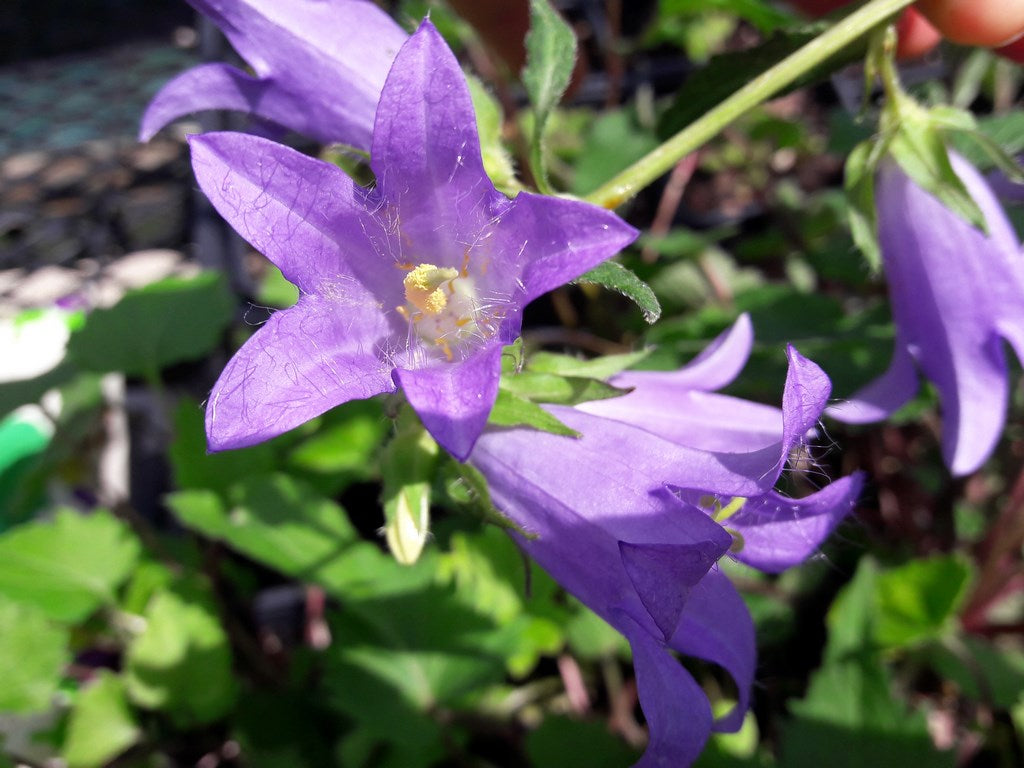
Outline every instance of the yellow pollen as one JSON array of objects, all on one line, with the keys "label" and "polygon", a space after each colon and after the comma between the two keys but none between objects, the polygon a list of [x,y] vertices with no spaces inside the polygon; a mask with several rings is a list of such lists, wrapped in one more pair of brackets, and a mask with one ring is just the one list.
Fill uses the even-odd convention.
[{"label": "yellow pollen", "polygon": [[[403,281],[407,301],[426,315],[438,315],[447,307],[448,299],[442,286],[446,283],[450,283],[459,277],[459,271],[453,268],[440,268],[431,264],[420,264],[410,271],[406,276]],[[449,284],[450,293],[454,291]]]}]

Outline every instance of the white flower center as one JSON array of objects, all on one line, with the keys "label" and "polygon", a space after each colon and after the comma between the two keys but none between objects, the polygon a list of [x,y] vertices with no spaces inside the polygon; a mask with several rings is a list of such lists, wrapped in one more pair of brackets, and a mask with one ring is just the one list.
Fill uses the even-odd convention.
[{"label": "white flower center", "polygon": [[409,320],[420,338],[437,345],[449,361],[454,360],[453,345],[472,335],[493,335],[494,331],[483,327],[486,323],[481,323],[481,310],[472,279],[469,274],[465,263],[461,270],[450,267],[438,267],[432,264],[422,263],[411,267],[403,282],[406,304],[398,307],[397,311]]}]

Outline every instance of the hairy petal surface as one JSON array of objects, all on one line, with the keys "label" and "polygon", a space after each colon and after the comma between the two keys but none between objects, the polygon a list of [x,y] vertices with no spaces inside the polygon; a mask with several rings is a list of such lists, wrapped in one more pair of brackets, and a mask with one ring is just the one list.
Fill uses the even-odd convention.
[{"label": "hairy petal surface", "polygon": [[822,543],[834,529],[853,509],[862,491],[864,476],[858,473],[837,480],[816,493],[800,499],[786,498],[775,492],[749,499],[740,510],[725,521],[723,525],[741,535],[742,547],[732,555],[741,562],[768,573],[777,573],[801,563],[818,551]]},{"label": "hairy petal surface", "polygon": [[339,317],[331,304],[316,296],[303,296],[294,307],[278,312],[244,344],[227,365],[211,391],[206,410],[206,428],[210,451],[244,447],[272,438],[305,422],[348,400],[366,398],[395,388],[390,377],[390,365],[380,359],[371,341],[388,333],[377,314],[355,312]]},{"label": "hairy petal surface", "polygon": [[244,238],[280,268],[285,277],[306,293],[327,293],[363,308],[375,302],[369,297],[394,294],[390,304],[399,302],[401,281],[393,261],[377,252],[388,238],[370,212],[374,206],[367,193],[338,168],[266,139],[241,133],[225,132],[190,137],[193,167],[199,185],[221,215]]}]

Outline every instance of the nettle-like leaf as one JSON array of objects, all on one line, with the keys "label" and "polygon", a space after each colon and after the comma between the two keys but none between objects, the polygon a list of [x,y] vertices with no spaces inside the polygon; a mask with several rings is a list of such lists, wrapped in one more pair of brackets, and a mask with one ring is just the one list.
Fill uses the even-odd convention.
[{"label": "nettle-like leaf", "polygon": [[173,588],[156,592],[145,611],[145,630],[132,641],[127,650],[125,675],[127,690],[132,701],[141,707],[165,712],[182,728],[215,721],[229,712],[234,703],[237,691],[232,669],[232,656],[227,636],[214,608],[208,591],[197,584],[181,582]]},{"label": "nettle-like leaf", "polygon": [[141,732],[128,705],[123,681],[119,676],[102,669],[77,695],[69,718],[67,734],[62,752],[69,768],[99,768],[134,744],[139,739]]},{"label": "nettle-like leaf", "polygon": [[500,389],[493,409],[488,420],[488,424],[501,427],[529,427],[538,430],[571,437],[578,437],[579,433],[564,424],[533,401],[505,389]]},{"label": "nettle-like leaf", "polygon": [[617,388],[597,379],[582,377],[569,377],[551,373],[524,371],[518,374],[503,376],[500,383],[501,389],[534,402],[565,405],[574,405],[585,402],[616,397],[626,394],[629,390]]},{"label": "nettle-like leaf", "polygon": [[104,510],[87,515],[65,509],[58,512],[53,521],[25,523],[0,536],[0,593],[13,600],[34,606],[52,619],[72,623],[82,621],[101,606],[115,604],[115,592],[133,571],[140,553],[139,543],[125,524]]},{"label": "nettle-like leaf", "polygon": [[577,43],[573,31],[552,7],[548,0],[530,0],[531,27],[526,39],[527,62],[522,72],[522,80],[534,109],[534,124],[531,145],[531,162],[538,186],[542,192],[550,193],[544,156],[544,132],[548,118],[568,86],[575,63]]},{"label": "nettle-like leaf", "polygon": [[0,713],[26,713],[42,711],[50,707],[52,699],[58,688],[64,666],[69,660],[68,646],[69,634],[67,629],[52,622],[43,611],[33,606],[12,601],[0,590],[0,678]]},{"label": "nettle-like leaf", "polygon": [[606,261],[583,274],[571,282],[575,284],[582,283],[595,284],[616,292],[630,299],[640,308],[645,320],[649,324],[655,323],[661,315],[661,308],[656,296],[651,288],[633,272],[617,262]]},{"label": "nettle-like leaf", "polygon": [[193,490],[174,493],[167,497],[167,503],[183,524],[209,538],[223,542],[236,551],[288,576],[321,585],[331,594],[342,599],[372,585],[379,561],[387,559],[374,544],[360,540],[342,508],[303,483],[287,475],[275,473],[261,477],[245,478],[232,489],[230,506],[212,491]]},{"label": "nettle-like leaf", "polygon": [[96,310],[88,316],[83,328],[72,335],[68,348],[69,360],[81,369],[99,372],[120,371],[129,375],[152,376],[166,366],[203,357],[218,343],[234,312],[234,301],[222,276],[214,272],[206,272],[192,278],[169,278],[128,293],[113,308]]},{"label": "nettle-like leaf", "polygon": [[526,368],[531,372],[552,374],[565,377],[590,379],[603,381],[639,363],[651,354],[651,349],[634,352],[611,355],[590,359],[583,359],[558,353],[540,352],[531,356]]}]

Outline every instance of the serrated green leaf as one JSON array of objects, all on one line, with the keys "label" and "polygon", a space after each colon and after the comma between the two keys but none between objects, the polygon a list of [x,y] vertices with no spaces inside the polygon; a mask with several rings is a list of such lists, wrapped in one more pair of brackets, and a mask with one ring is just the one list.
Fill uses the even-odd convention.
[{"label": "serrated green leaf", "polygon": [[175,589],[158,592],[151,600],[144,616],[145,630],[132,641],[126,652],[125,679],[128,692],[133,702],[142,707],[166,712],[179,727],[192,727],[217,720],[229,712],[234,703],[236,688],[228,639],[206,591],[193,584],[180,583]]},{"label": "serrated green leaf", "polygon": [[64,666],[70,659],[68,648],[69,635],[67,630],[51,622],[43,612],[33,606],[14,602],[0,592],[0,678],[0,713],[30,713],[48,709],[58,688]]},{"label": "serrated green leaf", "polygon": [[572,284],[587,283],[596,284],[630,298],[640,309],[647,324],[654,324],[661,315],[661,307],[652,289],[631,271],[617,262],[606,261],[575,279]]},{"label": "serrated green leaf", "polygon": [[652,350],[648,349],[635,352],[610,355],[586,360],[567,355],[545,352],[540,352],[531,356],[527,364],[527,369],[534,372],[554,374],[567,377],[605,380],[635,365],[650,355]]},{"label": "serrated green leaf", "polygon": [[206,272],[191,278],[169,278],[128,293],[113,308],[97,310],[88,315],[84,327],[72,335],[68,347],[68,359],[81,369],[99,372],[121,371],[129,375],[154,376],[161,368],[180,362],[197,359],[208,353],[219,341],[234,312],[234,300],[227,288],[225,280],[219,273]]},{"label": "serrated green leaf", "polygon": [[618,397],[627,394],[629,390],[614,387],[597,379],[577,377],[566,377],[555,374],[530,371],[524,371],[518,374],[503,376],[500,382],[501,389],[534,402],[565,405],[574,405],[584,402]]},{"label": "serrated green leaf", "polygon": [[950,630],[953,618],[965,595],[971,572],[967,563],[956,555],[913,560],[902,566],[882,573],[876,579],[875,638],[883,647],[896,648],[905,647],[938,637]]},{"label": "serrated green leaf", "polygon": [[385,447],[381,456],[382,499],[385,521],[384,527],[387,544],[396,561],[403,565],[412,565],[417,561],[429,534],[429,518],[432,483],[439,459],[439,447],[427,431],[417,424],[399,432]]},{"label": "serrated green leaf", "polygon": [[373,543],[360,541],[344,510],[334,502],[318,494],[305,484],[288,475],[272,474],[267,476],[247,478],[233,488],[231,507],[227,507],[215,493],[208,491],[185,491],[166,496],[166,503],[183,524],[213,539],[222,541],[235,550],[265,565],[291,577],[320,584],[333,595],[343,598],[374,579],[373,571],[378,561],[387,559]]},{"label": "serrated green leaf", "polygon": [[104,510],[85,515],[67,509],[58,511],[53,521],[25,523],[0,536],[0,592],[12,600],[36,606],[52,619],[71,623],[81,621],[101,606],[116,603],[115,591],[131,574],[140,553],[138,541],[125,524]]},{"label": "serrated green leaf", "polygon": [[579,433],[564,424],[534,402],[505,390],[499,389],[497,399],[488,421],[490,425],[502,427],[528,427],[542,431],[570,437],[579,437]]},{"label": "serrated green leaf", "polygon": [[987,225],[983,213],[953,169],[940,131],[925,119],[903,120],[892,136],[888,148],[890,155],[917,185],[937,198],[951,211],[981,231],[987,233]]},{"label": "serrated green leaf", "polygon": [[530,0],[530,30],[526,38],[526,64],[522,72],[522,79],[534,110],[534,127],[531,145],[531,163],[540,191],[549,193],[544,155],[544,131],[549,116],[568,86],[575,63],[576,51],[576,39],[572,30],[546,0]]},{"label": "serrated green leaf", "polygon": [[909,713],[904,705],[893,698],[885,668],[877,657],[859,656],[840,662],[830,662],[815,673],[805,698],[789,705],[794,717],[784,728],[779,768],[818,768],[824,764],[834,768],[861,768],[866,765],[891,766],[903,765],[927,768],[952,768],[953,754],[938,752],[932,744],[924,717],[917,713]]},{"label": "serrated green leaf", "polygon": [[117,675],[102,669],[79,693],[75,700],[70,716],[67,735],[62,752],[69,768],[99,768],[134,744],[140,737],[140,730],[128,705],[122,680]]}]

